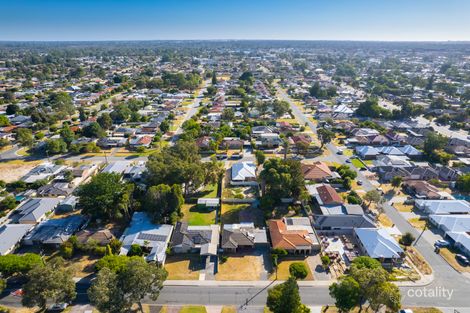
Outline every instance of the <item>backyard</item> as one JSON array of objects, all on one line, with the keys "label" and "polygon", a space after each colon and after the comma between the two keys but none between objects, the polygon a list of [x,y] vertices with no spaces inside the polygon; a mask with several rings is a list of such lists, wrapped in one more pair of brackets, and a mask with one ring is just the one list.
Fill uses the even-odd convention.
[{"label": "backyard", "polygon": [[189,225],[199,226],[204,225],[210,225],[215,223],[216,214],[216,210],[207,208],[202,206],[198,206],[197,204],[184,204],[182,207],[183,221],[187,221]]}]

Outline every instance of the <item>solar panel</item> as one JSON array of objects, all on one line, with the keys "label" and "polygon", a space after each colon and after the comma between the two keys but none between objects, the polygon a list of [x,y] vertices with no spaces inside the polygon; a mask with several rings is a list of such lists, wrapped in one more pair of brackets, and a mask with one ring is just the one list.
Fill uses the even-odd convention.
[{"label": "solar panel", "polygon": [[166,236],[162,235],[146,233],[140,233],[138,237],[138,239],[152,241],[164,241],[166,240]]}]

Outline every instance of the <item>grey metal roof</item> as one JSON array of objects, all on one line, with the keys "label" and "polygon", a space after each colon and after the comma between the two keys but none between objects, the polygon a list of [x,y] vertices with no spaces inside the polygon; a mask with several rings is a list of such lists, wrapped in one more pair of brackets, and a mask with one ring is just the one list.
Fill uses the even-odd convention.
[{"label": "grey metal roof", "polygon": [[4,255],[8,253],[10,249],[11,249],[17,244],[21,241],[21,240],[34,226],[30,224],[8,224],[0,227],[0,255]]}]

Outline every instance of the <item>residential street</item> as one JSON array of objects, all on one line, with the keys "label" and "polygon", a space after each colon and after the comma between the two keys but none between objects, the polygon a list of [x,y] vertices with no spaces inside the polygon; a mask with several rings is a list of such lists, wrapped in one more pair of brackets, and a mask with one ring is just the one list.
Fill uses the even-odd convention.
[{"label": "residential street", "polygon": [[[385,213],[402,233],[409,232],[413,234],[419,240],[414,245],[431,266],[434,274],[434,279],[432,283],[426,287],[427,289],[444,288],[455,291],[450,300],[442,297],[433,298],[427,297],[419,298],[407,296],[414,287],[406,287],[402,288],[403,303],[413,305],[430,305],[448,307],[461,307],[468,306],[468,291],[470,287],[470,279],[454,270],[441,256],[437,255],[434,251],[433,243],[428,242],[423,238],[419,239],[419,232],[413,227],[408,222],[400,213],[387,202],[384,206]],[[345,163],[348,157],[336,154],[338,150],[334,144],[327,144],[326,147],[330,152],[330,156],[324,157],[330,161],[348,165],[358,173],[358,179],[363,181],[362,188],[366,191],[371,190],[376,188],[360,171],[351,164]],[[303,123],[307,123],[314,133],[316,133],[316,127],[302,112],[282,89],[278,87],[278,91],[283,100],[288,101],[296,118]],[[307,304],[310,299],[303,299]],[[322,295],[321,291],[317,294]]]}]

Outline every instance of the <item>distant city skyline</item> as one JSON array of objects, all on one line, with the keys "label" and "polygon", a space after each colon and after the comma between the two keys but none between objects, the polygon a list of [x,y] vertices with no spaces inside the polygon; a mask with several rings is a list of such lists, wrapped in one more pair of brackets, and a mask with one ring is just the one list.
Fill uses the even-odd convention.
[{"label": "distant city skyline", "polygon": [[12,1],[0,0],[0,4],[3,12],[0,22],[0,41],[88,41],[111,40],[214,40],[235,39],[314,40],[395,41],[470,41],[470,0],[395,0],[391,1],[371,0],[255,0],[248,1],[180,0],[169,1],[151,0],[130,1],[126,0],[79,0],[75,1],[61,0],[20,0]]}]

